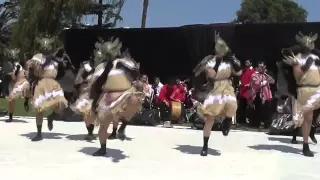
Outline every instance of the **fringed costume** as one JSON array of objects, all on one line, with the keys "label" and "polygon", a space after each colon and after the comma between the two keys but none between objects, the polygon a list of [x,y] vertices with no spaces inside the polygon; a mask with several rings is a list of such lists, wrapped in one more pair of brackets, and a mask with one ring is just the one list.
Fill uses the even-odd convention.
[{"label": "fringed costume", "polygon": [[315,49],[314,41],[317,39],[317,34],[308,36],[300,33],[295,37],[299,45],[282,50],[284,57],[283,62],[291,66],[292,72],[291,76],[293,76],[296,81],[294,85],[287,85],[291,87],[290,91],[294,91],[291,89],[296,87],[297,100],[298,106],[295,120],[298,127],[302,125],[303,131],[303,154],[306,156],[312,157],[315,155],[309,150],[308,138],[312,126],[314,111],[320,108],[320,67],[319,50]]},{"label": "fringed costume", "polygon": [[7,122],[11,122],[13,121],[13,117],[15,101],[17,99],[26,97],[27,90],[28,90],[30,85],[26,78],[26,73],[22,66],[18,61],[18,58],[20,50],[18,49],[6,49],[4,50],[4,54],[8,57],[12,64],[13,68],[12,72],[10,73],[12,80],[11,78],[11,82],[9,85],[9,100],[8,98],[9,104],[9,119],[5,121]]},{"label": "fringed costume", "polygon": [[97,118],[100,124],[99,131],[99,137],[101,148],[92,155],[95,156],[102,156],[106,154],[106,147],[107,131],[110,123],[119,121],[119,118],[123,120],[122,124],[118,131],[119,135],[124,136],[124,131],[128,121],[140,110],[144,98],[144,94],[142,91],[142,82],[133,83],[139,73],[139,64],[134,61],[128,53],[120,54],[121,42],[117,39],[110,42],[105,42],[102,46],[102,50],[107,59],[107,65],[103,73],[97,80],[95,85],[92,89],[96,97],[94,99],[93,108],[97,113]]},{"label": "fringed costume", "polygon": [[92,58],[88,61],[83,62],[83,67],[80,68],[76,77],[74,85],[77,93],[78,97],[75,103],[70,107],[74,112],[83,116],[87,129],[88,133],[85,139],[89,141],[95,139],[93,133],[96,120],[96,114],[92,110],[92,105],[93,99],[90,98],[91,87],[95,81],[103,72],[106,64],[104,63],[98,55],[102,53],[100,47],[104,41],[99,40],[101,41],[96,43],[96,49],[94,52],[95,56],[93,60]]},{"label": "fringed costume", "polygon": [[240,62],[231,52],[231,51],[223,39],[217,33],[216,37],[215,48],[216,55],[214,56],[210,55],[203,59],[197,66],[194,70],[195,76],[197,76],[204,71],[208,80],[207,93],[201,103],[198,107],[197,112],[199,116],[205,120],[204,135],[204,141],[203,148],[201,152],[201,156],[206,156],[208,148],[208,142],[213,124],[215,119],[219,117],[223,117],[225,118],[222,124],[222,132],[224,136],[227,136],[230,130],[232,118],[235,114],[237,110],[237,101],[231,79],[232,75],[236,75],[237,76],[241,75],[241,69]]},{"label": "fringed costume", "polygon": [[[42,140],[42,131],[43,113],[46,111],[51,110],[57,113],[61,113],[68,105],[68,103],[64,96],[64,92],[60,85],[55,79],[58,73],[58,68],[65,67],[66,62],[64,62],[64,58],[60,58],[55,55],[58,53],[51,53],[52,48],[51,44],[54,42],[55,38],[49,38],[47,35],[46,37],[36,38],[37,42],[41,44],[41,52],[33,56],[27,63],[27,67],[29,71],[29,76],[34,76],[34,79],[32,83],[31,94],[32,98],[30,102],[37,114],[36,116],[37,132],[36,136],[31,141],[38,141]],[[48,129],[51,131],[53,128],[53,119],[48,117]],[[28,99],[25,100],[28,101]]]}]

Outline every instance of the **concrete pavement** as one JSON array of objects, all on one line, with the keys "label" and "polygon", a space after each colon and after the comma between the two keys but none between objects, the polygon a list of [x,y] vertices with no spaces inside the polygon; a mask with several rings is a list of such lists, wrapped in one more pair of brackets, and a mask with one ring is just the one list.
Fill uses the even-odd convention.
[{"label": "concrete pavement", "polygon": [[[91,143],[82,140],[86,131],[84,123],[78,122],[55,122],[53,132],[48,132],[45,121],[43,129],[45,139],[40,142],[31,142],[29,138],[33,136],[36,129],[35,120],[22,118],[15,122],[8,124],[0,119],[0,180],[7,180],[94,180],[98,179],[123,180],[133,179],[168,180],[199,180],[203,179],[236,180],[320,180],[320,145],[310,145],[311,149],[317,153],[314,158],[308,158],[301,155],[301,143],[297,145],[290,145],[290,137],[270,136],[263,133],[236,131],[232,131],[228,137],[224,137],[221,132],[213,132],[210,141],[210,155],[202,158],[199,154],[202,143],[202,131],[186,129],[183,127],[178,127],[171,129],[156,127],[145,127],[129,126],[126,134],[130,137],[125,141],[116,140],[108,141],[108,155],[104,157],[92,157],[91,155],[99,146],[98,140]],[[320,136],[316,137],[320,140]]]}]

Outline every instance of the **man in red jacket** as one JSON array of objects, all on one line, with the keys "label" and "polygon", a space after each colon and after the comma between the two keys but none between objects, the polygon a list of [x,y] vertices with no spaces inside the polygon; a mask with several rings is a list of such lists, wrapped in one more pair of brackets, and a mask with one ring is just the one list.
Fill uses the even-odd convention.
[{"label": "man in red jacket", "polygon": [[[172,78],[169,82],[169,83],[164,85],[162,88],[160,92],[160,94],[157,100],[157,104],[159,105],[160,111],[161,119],[165,121],[170,121],[171,109],[171,105],[172,101],[181,102],[182,108],[182,115],[183,113],[183,104],[185,100],[185,89],[183,85],[176,83],[178,82],[176,79]],[[180,116],[183,117],[183,116],[184,115]]]},{"label": "man in red jacket", "polygon": [[242,72],[240,88],[240,93],[239,106],[238,108],[239,114],[237,122],[240,124],[244,124],[246,123],[247,111],[247,102],[249,95],[249,94],[251,87],[250,85],[251,81],[252,73],[253,75],[255,71],[253,67],[252,68],[252,64],[251,60],[246,60],[245,65],[245,67]]}]

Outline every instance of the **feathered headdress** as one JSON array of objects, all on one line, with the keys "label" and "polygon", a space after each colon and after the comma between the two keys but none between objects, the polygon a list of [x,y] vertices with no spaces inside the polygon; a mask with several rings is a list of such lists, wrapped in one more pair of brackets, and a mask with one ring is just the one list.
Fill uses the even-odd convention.
[{"label": "feathered headdress", "polygon": [[230,49],[225,41],[221,38],[219,33],[215,32],[215,54],[220,56],[224,56],[228,53]]},{"label": "feathered headdress", "polygon": [[50,50],[52,49],[52,43],[56,41],[56,37],[51,37],[49,34],[45,33],[44,34],[40,34],[37,38],[36,36],[36,42],[40,44],[40,47],[41,49]]},{"label": "feathered headdress", "polygon": [[310,35],[305,35],[300,32],[295,36],[296,41],[302,46],[311,50],[313,50],[315,47],[314,41],[316,41],[318,37],[318,34],[317,33],[315,34],[310,33]]},{"label": "feathered headdress", "polygon": [[110,55],[112,57],[116,57],[121,55],[122,42],[117,37],[114,41],[114,38],[111,38],[111,40],[103,43],[101,46],[101,47],[103,54],[108,55]]},{"label": "feathered headdress", "polygon": [[19,57],[20,49],[16,48],[8,49],[10,48],[5,48],[3,52],[4,56],[8,57],[10,60],[17,60]]},{"label": "feathered headdress", "polygon": [[94,62],[95,66],[99,64],[106,58],[104,53],[102,51],[102,45],[104,42],[103,38],[99,37],[98,36],[98,40],[95,44],[94,57],[92,60],[94,60]]}]

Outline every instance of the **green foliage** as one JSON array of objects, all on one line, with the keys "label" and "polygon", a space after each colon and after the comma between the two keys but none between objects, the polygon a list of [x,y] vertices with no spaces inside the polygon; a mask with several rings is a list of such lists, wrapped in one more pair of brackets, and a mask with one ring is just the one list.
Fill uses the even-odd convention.
[{"label": "green foliage", "polygon": [[[100,27],[107,28],[114,28],[118,22],[123,20],[120,14],[122,9],[125,2],[125,0],[102,0],[98,1],[100,2],[92,3],[84,14],[89,15],[97,15],[102,17],[100,18],[104,20],[102,21]],[[82,26],[87,27],[86,25],[82,24],[79,25]],[[95,27],[96,25],[92,26]]]},{"label": "green foliage", "polygon": [[12,1],[10,2],[5,2],[1,4],[0,5],[0,50],[1,54],[2,54],[4,47],[5,49],[8,45],[10,40],[12,26],[16,19],[18,14],[18,10],[16,8],[16,1]]},{"label": "green foliage", "polygon": [[[77,27],[81,26],[81,19],[84,14],[90,14],[90,12],[101,12],[106,22],[110,23],[109,27],[115,26],[117,21],[122,20],[120,13],[125,0],[111,0],[106,4],[100,4],[93,0],[22,0],[17,2],[17,6],[19,9],[19,16],[13,28],[12,40],[14,45],[20,49],[21,58],[22,57],[27,54],[28,57],[34,54],[38,50],[38,45],[35,41],[37,35],[44,33],[48,33],[52,36],[58,36],[63,29],[67,27]],[[56,43],[56,47],[61,45],[61,41]]]},{"label": "green foliage", "polygon": [[27,53],[31,55],[37,51],[38,45],[35,41],[36,36],[42,33],[47,33],[53,36],[58,36],[64,27],[68,27],[72,22],[77,20],[91,3],[91,0],[22,0],[18,5],[20,10],[18,19],[13,28],[13,32],[12,39],[15,46],[21,49],[21,54]]},{"label": "green foliage", "polygon": [[294,1],[290,0],[242,0],[241,7],[239,11],[237,11],[237,16],[236,21],[242,23],[248,23],[246,22],[255,23],[266,23],[289,22],[306,22],[307,20],[308,12],[298,4]]}]

